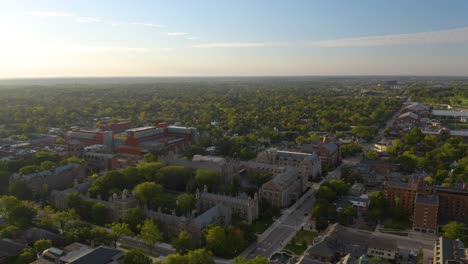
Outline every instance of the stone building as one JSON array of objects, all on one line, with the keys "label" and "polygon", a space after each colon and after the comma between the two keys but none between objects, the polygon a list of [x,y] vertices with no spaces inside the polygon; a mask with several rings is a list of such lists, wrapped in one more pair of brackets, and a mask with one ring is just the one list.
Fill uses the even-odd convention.
[{"label": "stone building", "polygon": [[279,174],[274,175],[273,179],[263,184],[260,189],[260,198],[265,200],[271,205],[277,208],[284,208],[288,206],[293,202],[299,199],[302,193],[306,190],[307,186],[307,178],[302,174],[301,174],[299,169],[295,168],[288,168],[283,172]]},{"label": "stone building", "polygon": [[206,188],[201,192],[197,189],[196,195],[197,205],[197,211],[202,212],[209,210],[211,208],[221,204],[231,209],[232,213],[238,214],[240,218],[246,220],[250,224],[258,218],[259,212],[259,203],[258,194],[255,194],[254,198],[247,196],[247,194],[243,193],[236,197],[229,196],[218,194],[208,193]]},{"label": "stone building", "polygon": [[52,191],[50,198],[51,205],[61,210],[66,210],[68,207],[66,200],[67,200],[67,195],[75,192],[79,193],[81,198],[84,199],[89,200],[95,203],[99,203],[105,206],[108,211],[108,216],[110,221],[116,222],[120,222],[123,216],[124,212],[128,209],[137,207],[138,203],[135,197],[134,193],[129,193],[127,189],[123,190],[121,196],[115,193],[107,200],[101,199],[99,195],[95,198],[90,197],[89,192],[87,192],[87,187],[83,184],[81,185],[77,185],[72,188],[62,191]]},{"label": "stone building", "polygon": [[226,226],[230,224],[232,213],[231,209],[221,204],[212,207],[194,218],[193,215],[188,217],[182,216],[177,216],[174,211],[170,214],[163,213],[160,208],[158,211],[148,210],[146,207],[142,210],[145,216],[156,221],[161,231],[166,237],[170,238],[178,236],[183,231],[187,231],[192,240],[198,244],[196,245],[201,245],[203,236],[202,232],[204,228],[211,224]]},{"label": "stone building", "polygon": [[221,157],[209,156],[195,155],[191,161],[177,159],[173,160],[168,160],[167,163],[169,165],[175,165],[189,167],[195,170],[198,169],[208,169],[213,170],[218,172],[222,175],[225,182],[228,183],[234,180],[239,178],[240,164],[239,160],[227,159]]},{"label": "stone building", "polygon": [[312,179],[322,174],[322,165],[319,156],[315,153],[307,153],[295,152],[283,151],[275,149],[267,149],[259,154],[257,157],[256,162],[276,165],[294,167],[298,169],[300,174],[305,176],[306,179]]},{"label": "stone building", "polygon": [[39,195],[44,186],[47,186],[49,190],[60,189],[66,188],[68,186],[72,185],[75,180],[82,181],[85,177],[85,166],[78,164],[70,163],[65,165],[55,168],[49,170],[39,171],[31,174],[25,175],[18,173],[13,174],[10,179],[10,182],[22,182],[26,184],[31,190],[34,195]]}]

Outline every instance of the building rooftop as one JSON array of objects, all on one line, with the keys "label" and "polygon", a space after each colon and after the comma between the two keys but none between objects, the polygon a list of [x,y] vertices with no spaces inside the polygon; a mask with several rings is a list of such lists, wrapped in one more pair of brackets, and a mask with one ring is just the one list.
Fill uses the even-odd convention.
[{"label": "building rooftop", "polygon": [[398,188],[413,189],[417,189],[417,185],[416,184],[412,184],[403,182],[391,181],[385,181],[384,184],[384,186],[389,186]]},{"label": "building rooftop", "polygon": [[439,200],[437,195],[428,195],[420,194],[418,193],[416,197],[416,203],[419,204],[436,205],[440,204],[439,203]]},{"label": "building rooftop", "polygon": [[288,184],[298,175],[299,175],[299,170],[295,168],[288,168],[283,172],[279,174],[274,175],[272,180],[270,181],[277,185],[282,186],[284,186]]},{"label": "building rooftop", "polygon": [[432,113],[432,115],[437,116],[442,116],[459,117],[468,117],[468,112],[462,111],[444,110],[433,110]]},{"label": "building rooftop", "polygon": [[118,257],[118,255],[123,255],[123,252],[119,250],[111,248],[101,246],[99,247],[94,249],[90,251],[85,251],[84,254],[79,256],[75,259],[70,261],[69,263],[72,264],[104,264],[112,262],[112,260],[116,260]]}]

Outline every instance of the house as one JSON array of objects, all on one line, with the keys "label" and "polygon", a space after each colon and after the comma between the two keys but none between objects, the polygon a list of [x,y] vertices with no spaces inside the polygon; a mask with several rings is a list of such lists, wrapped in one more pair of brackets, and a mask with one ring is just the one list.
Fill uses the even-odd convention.
[{"label": "house", "polygon": [[384,260],[394,260],[398,253],[398,247],[396,241],[390,238],[376,236],[371,232],[356,230],[342,226],[336,223],[327,227],[327,229],[315,239],[313,244],[305,251],[305,257],[312,260],[316,260],[328,263],[335,263],[339,261],[344,257],[351,255],[347,258],[358,258],[364,255],[380,258]]},{"label": "house", "polygon": [[26,246],[22,244],[16,242],[10,239],[2,238],[4,239],[0,239],[0,263],[11,263],[16,256],[20,255],[22,251]]}]

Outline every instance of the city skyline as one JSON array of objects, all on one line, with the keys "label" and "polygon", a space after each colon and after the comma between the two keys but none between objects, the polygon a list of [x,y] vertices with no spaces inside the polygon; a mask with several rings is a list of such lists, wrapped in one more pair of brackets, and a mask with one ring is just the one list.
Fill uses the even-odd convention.
[{"label": "city skyline", "polygon": [[161,76],[247,76],[326,75],[413,75],[468,76],[468,18],[463,14],[468,8],[468,1],[413,1],[409,3],[402,1],[383,2],[371,1],[351,2],[339,1],[296,1],[288,3],[280,1],[173,1],[169,2],[159,1],[105,1],[89,4],[79,1],[0,1],[0,33],[4,38],[0,44],[0,78],[48,77]]}]

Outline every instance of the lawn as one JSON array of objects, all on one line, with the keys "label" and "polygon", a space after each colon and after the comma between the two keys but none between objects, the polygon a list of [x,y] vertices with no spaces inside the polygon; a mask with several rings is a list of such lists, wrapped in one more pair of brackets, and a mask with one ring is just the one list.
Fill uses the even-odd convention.
[{"label": "lawn", "polygon": [[402,230],[406,230],[411,228],[411,222],[407,221],[397,221],[393,220],[390,223],[386,223],[384,226],[385,229]]},{"label": "lawn", "polygon": [[291,251],[295,254],[297,255],[301,255],[306,250],[308,246],[312,244],[313,241],[317,234],[317,232],[302,229],[297,232],[297,233],[291,240],[289,244],[285,247],[285,250]]}]

